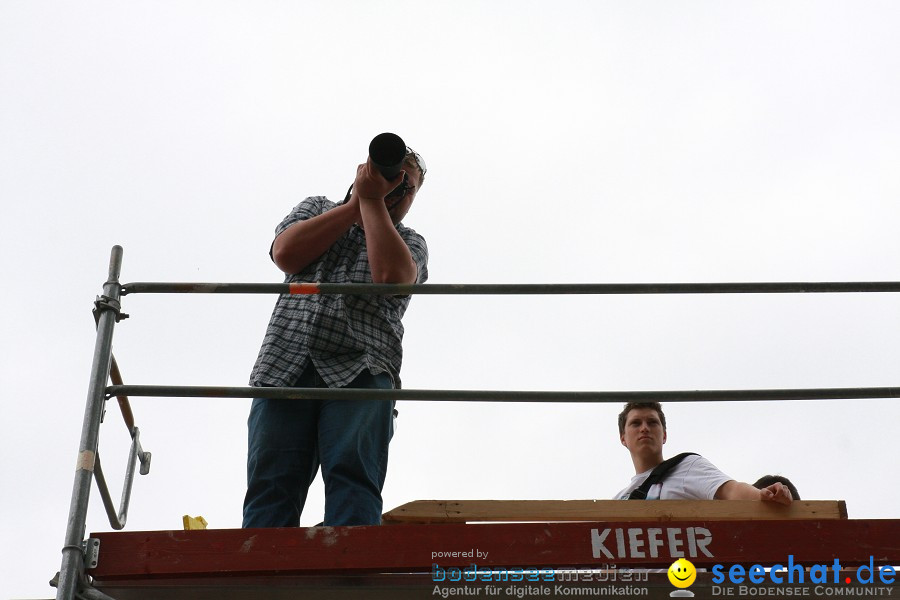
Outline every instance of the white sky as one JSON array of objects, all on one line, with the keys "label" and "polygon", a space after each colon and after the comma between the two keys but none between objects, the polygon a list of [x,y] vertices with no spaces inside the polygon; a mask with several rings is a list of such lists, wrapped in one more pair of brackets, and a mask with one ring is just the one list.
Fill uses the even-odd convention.
[{"label": "white sky", "polygon": [[[429,241],[431,283],[813,281],[897,280],[900,261],[900,110],[900,4],[893,2],[452,1],[176,2],[5,0],[0,6],[0,156],[3,389],[0,508],[4,597],[51,597],[46,582],[59,568],[94,342],[92,301],[101,292],[112,244],[125,247],[122,281],[281,281],[267,254],[275,225],[307,194],[341,199],[373,135],[392,130],[423,154],[431,170],[406,222]],[[415,297],[406,318],[404,387],[429,389],[614,390],[899,386],[900,296],[855,295]],[[614,425],[620,405],[410,403],[403,403],[384,496],[386,510],[413,499],[607,499],[634,473]],[[900,408],[890,400],[668,405],[669,453],[698,450],[735,478],[750,481],[769,471],[791,476],[805,499],[846,499],[852,518],[897,518],[896,431]],[[152,473],[136,481],[127,529],[180,529],[182,514],[203,515],[213,528],[239,527],[243,493],[247,400],[132,399],[145,447],[153,453]],[[127,384],[246,385],[274,296],[127,296],[113,346]],[[112,402],[100,438],[105,470],[118,499],[128,438]],[[303,525],[322,520],[321,482],[311,491]],[[94,490],[87,532],[110,529]]]}]

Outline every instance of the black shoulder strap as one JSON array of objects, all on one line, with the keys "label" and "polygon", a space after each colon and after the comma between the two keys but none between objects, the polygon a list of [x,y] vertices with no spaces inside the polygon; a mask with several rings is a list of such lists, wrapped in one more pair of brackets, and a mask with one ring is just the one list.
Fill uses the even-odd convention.
[{"label": "black shoulder strap", "polygon": [[698,454],[691,452],[686,452],[677,455],[666,460],[656,466],[644,482],[637,488],[630,493],[628,500],[645,500],[650,489],[654,485],[662,481],[670,471],[684,459],[689,456]]}]

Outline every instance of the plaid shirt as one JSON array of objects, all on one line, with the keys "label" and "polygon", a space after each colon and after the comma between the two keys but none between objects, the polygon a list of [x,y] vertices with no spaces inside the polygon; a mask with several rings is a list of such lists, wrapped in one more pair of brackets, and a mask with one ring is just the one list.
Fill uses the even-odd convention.
[{"label": "plaid shirt", "polygon": [[[399,388],[399,375],[402,359],[402,338],[404,330],[401,321],[411,297],[324,294],[306,295],[281,294],[277,300],[257,360],[250,377],[251,385],[291,386],[311,361],[319,374],[330,387],[344,387],[367,368],[374,374],[389,372]],[[372,283],[364,232],[358,225],[354,225],[320,257],[300,272],[285,277],[285,283],[309,282],[328,283]],[[338,206],[324,197],[310,197],[302,201],[276,228],[276,237],[294,223],[317,216]],[[418,268],[417,284],[426,282],[428,253],[424,238],[411,229],[399,224],[395,227],[407,245]]]}]

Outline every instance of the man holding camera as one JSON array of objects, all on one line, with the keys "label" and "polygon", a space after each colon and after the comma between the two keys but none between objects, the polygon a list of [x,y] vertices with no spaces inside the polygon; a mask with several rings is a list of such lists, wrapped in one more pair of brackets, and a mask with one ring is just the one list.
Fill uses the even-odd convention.
[{"label": "man holding camera", "polygon": [[[388,446],[393,433],[393,402],[372,400],[287,400],[255,398],[248,421],[249,436],[247,474],[248,485],[243,512],[243,527],[275,527],[298,526],[309,488],[321,465],[325,489],[325,526],[381,524],[383,486],[387,468]],[[307,197],[279,224],[270,252],[273,261],[286,275],[285,282],[422,284],[427,278],[428,251],[423,237],[401,223],[423,182],[426,169],[421,157],[407,147],[400,174],[386,179],[371,159],[357,168],[356,179],[343,202],[336,204],[323,197]],[[373,295],[282,295],[276,303],[250,380],[253,386],[390,389],[398,387],[402,355],[402,317],[411,298]]]}]

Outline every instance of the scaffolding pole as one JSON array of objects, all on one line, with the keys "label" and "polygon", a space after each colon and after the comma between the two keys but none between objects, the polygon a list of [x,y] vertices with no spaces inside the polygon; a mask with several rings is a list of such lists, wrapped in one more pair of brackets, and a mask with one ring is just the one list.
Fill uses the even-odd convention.
[{"label": "scaffolding pole", "polygon": [[84,579],[84,551],[82,545],[85,533],[88,505],[99,439],[99,431],[106,399],[105,390],[110,371],[112,339],[114,326],[120,317],[120,288],[119,280],[123,251],[118,245],[112,248],[107,280],[103,288],[103,295],[97,299],[96,306],[99,313],[96,340],[74,482],[61,565],[57,589],[57,600],[74,600],[79,583]]}]

